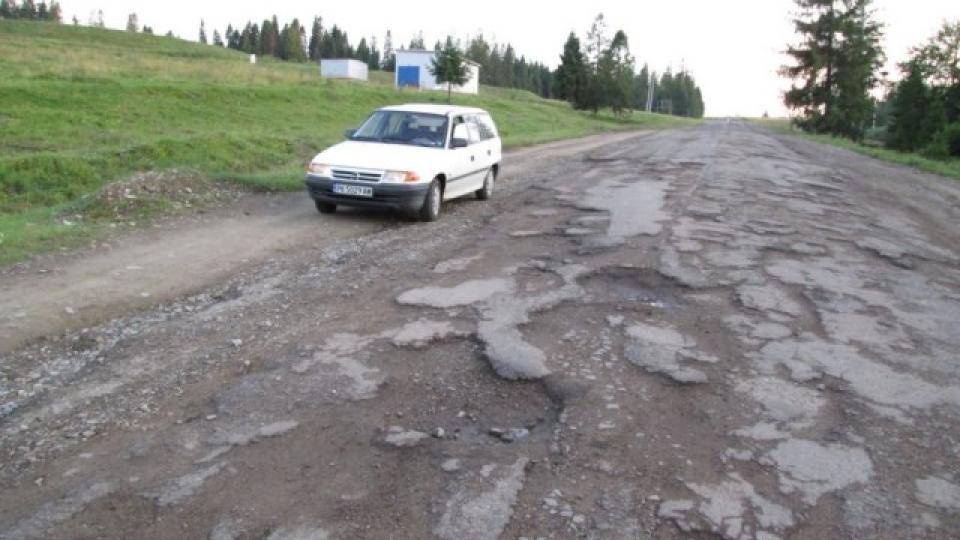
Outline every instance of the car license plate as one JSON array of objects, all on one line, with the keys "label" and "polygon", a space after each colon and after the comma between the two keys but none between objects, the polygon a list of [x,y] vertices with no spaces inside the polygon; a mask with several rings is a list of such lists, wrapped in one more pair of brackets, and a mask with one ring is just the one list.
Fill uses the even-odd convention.
[{"label": "car license plate", "polygon": [[333,184],[333,192],[338,194],[355,196],[366,197],[373,197],[373,187],[359,186],[339,184]]}]

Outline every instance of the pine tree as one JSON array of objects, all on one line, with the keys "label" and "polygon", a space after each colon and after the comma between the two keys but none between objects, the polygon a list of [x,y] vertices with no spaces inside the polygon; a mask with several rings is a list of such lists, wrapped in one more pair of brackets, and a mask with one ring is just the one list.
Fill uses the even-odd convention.
[{"label": "pine tree", "polygon": [[361,38],[360,42],[359,42],[355,52],[355,58],[365,63],[369,62],[370,51],[365,38]]},{"label": "pine tree", "polygon": [[382,60],[382,69],[387,72],[395,72],[396,60],[392,42],[392,34],[390,30],[387,30],[384,40]]},{"label": "pine tree", "polygon": [[37,9],[35,4],[33,0],[23,0],[19,8],[19,18],[24,19],[37,19]]},{"label": "pine tree", "polygon": [[422,29],[418,34],[411,39],[408,49],[424,49],[426,48]]},{"label": "pine tree", "polygon": [[218,30],[214,29],[212,41],[213,45],[221,48],[225,46],[224,40],[222,38]]},{"label": "pine tree", "polygon": [[586,90],[587,67],[585,58],[580,45],[580,41],[574,33],[571,31],[564,45],[561,63],[555,75],[557,96],[577,106],[582,103],[583,94]]},{"label": "pine tree", "polygon": [[256,36],[256,52],[265,56],[269,55],[276,57],[280,57],[280,48],[281,38],[280,33],[281,29],[275,15],[270,19],[265,19],[259,28],[259,32]]},{"label": "pine tree", "polygon": [[850,0],[848,9],[844,14],[841,29],[843,41],[840,47],[835,75],[836,89],[834,116],[830,124],[831,132],[855,140],[861,140],[874,111],[874,101],[869,92],[879,83],[877,74],[883,63],[883,52],[880,45],[882,34],[882,26],[873,20],[872,15],[868,10],[871,0]]},{"label": "pine tree", "polygon": [[204,44],[204,45],[208,44],[207,36],[205,28],[205,23],[203,19],[201,20],[198,39],[199,43]]},{"label": "pine tree", "polygon": [[935,36],[931,37],[925,46],[912,48],[912,59],[921,69],[924,76],[934,85],[951,87],[960,84],[960,20],[951,22],[945,21]]},{"label": "pine tree", "polygon": [[128,15],[128,20],[126,26],[126,31],[129,32],[134,33],[138,32],[139,28],[138,17],[135,12]]},{"label": "pine tree", "polygon": [[481,83],[487,82],[484,79],[488,67],[491,47],[484,37],[481,33],[472,38],[468,44],[465,54],[466,58],[481,65]]},{"label": "pine tree", "polygon": [[58,24],[62,24],[63,20],[63,16],[62,9],[58,1],[52,1],[50,5],[50,14],[49,19],[54,22]]},{"label": "pine tree", "polygon": [[516,87],[516,82],[514,66],[516,60],[516,54],[514,49],[511,44],[507,43],[504,49],[500,64],[500,85],[508,87]]},{"label": "pine tree", "polygon": [[947,120],[952,123],[960,120],[960,20],[950,22],[944,22],[937,34],[929,39],[927,44],[922,47],[917,47],[912,50],[912,61],[919,66],[925,78],[939,97],[944,103]]},{"label": "pine tree", "polygon": [[803,86],[793,86],[785,95],[784,101],[788,108],[801,110],[802,119],[796,122],[804,129],[810,131],[825,131],[832,111],[834,92],[833,74],[836,67],[839,24],[839,15],[835,5],[835,0],[794,0],[800,12],[794,22],[795,29],[802,37],[802,43],[797,46],[788,46],[787,54],[793,58],[795,65],[781,67],[781,74],[795,80],[802,80]]},{"label": "pine tree", "polygon": [[308,46],[308,56],[311,61],[319,61],[320,57],[320,46],[323,32],[321,16],[314,17]]},{"label": "pine tree", "polygon": [[442,49],[431,61],[430,71],[438,83],[447,84],[448,88],[448,103],[450,103],[452,98],[452,88],[453,84],[462,85],[469,81],[470,76],[470,72],[466,64],[463,54],[450,37],[448,37],[445,45]]},{"label": "pine tree", "polygon": [[646,110],[650,86],[650,74],[648,66],[645,64],[641,69],[634,82],[632,90],[632,105],[635,110]]},{"label": "pine tree", "polygon": [[0,0],[0,18],[7,19],[14,19],[18,17],[18,11],[16,3],[16,0]]},{"label": "pine tree", "polygon": [[152,27],[145,25],[144,25],[142,29],[142,33],[150,35],[154,34]]},{"label": "pine tree", "polygon": [[634,78],[634,61],[629,49],[627,36],[622,30],[618,30],[604,54],[601,62],[604,66],[603,73],[603,80],[605,87],[603,104],[612,108],[615,113],[622,113],[631,107],[631,90]]},{"label": "pine tree", "polygon": [[244,52],[250,54],[263,54],[258,38],[258,33],[254,31],[255,26],[248,22],[240,34],[239,43],[239,49]]},{"label": "pine tree", "polygon": [[369,57],[367,62],[369,70],[379,70],[381,62],[381,54],[377,46],[377,40],[375,36],[371,36],[370,45],[370,50]]},{"label": "pine tree", "polygon": [[45,21],[49,19],[49,13],[47,5],[43,0],[37,6],[37,19]]},{"label": "pine tree", "polygon": [[781,74],[803,84],[793,86],[785,95],[784,102],[787,107],[800,111],[801,117],[795,122],[803,129],[816,132],[828,132],[856,138],[862,134],[865,103],[869,101],[868,91],[876,84],[876,72],[882,58],[882,51],[879,45],[882,29],[874,20],[870,7],[873,0],[794,0],[799,10],[798,17],[794,20],[795,29],[802,37],[800,45],[788,47],[787,53],[795,63],[781,68]]},{"label": "pine tree", "polygon": [[923,67],[915,61],[906,66],[908,72],[906,78],[898,84],[891,99],[891,119],[888,128],[887,145],[898,150],[911,152],[925,147],[945,123],[943,104],[931,91],[923,79]]},{"label": "pine tree", "polygon": [[280,35],[280,57],[285,60],[297,62],[304,62],[307,58],[304,46],[302,29],[298,19],[295,18],[289,25],[285,25]]},{"label": "pine tree", "polygon": [[586,42],[586,56],[594,72],[596,72],[598,68],[602,54],[609,48],[610,41],[607,35],[607,27],[603,13],[599,13],[595,18],[587,35]]}]

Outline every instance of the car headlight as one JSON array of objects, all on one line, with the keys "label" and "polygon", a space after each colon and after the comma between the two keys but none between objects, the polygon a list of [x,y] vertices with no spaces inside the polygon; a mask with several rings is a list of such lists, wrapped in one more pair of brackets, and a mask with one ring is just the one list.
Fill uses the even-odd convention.
[{"label": "car headlight", "polygon": [[307,172],[310,174],[326,177],[332,177],[332,168],[330,165],[321,163],[311,162],[308,166]]},{"label": "car headlight", "polygon": [[415,172],[409,171],[386,171],[382,178],[382,182],[387,183],[413,183],[419,181],[420,177]]}]

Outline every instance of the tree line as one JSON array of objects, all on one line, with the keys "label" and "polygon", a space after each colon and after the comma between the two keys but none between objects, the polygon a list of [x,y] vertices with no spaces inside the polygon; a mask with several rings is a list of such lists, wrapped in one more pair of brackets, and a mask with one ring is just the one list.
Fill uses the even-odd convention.
[{"label": "tree line", "polygon": [[[676,74],[668,70],[659,76],[645,65],[637,72],[624,32],[618,31],[611,40],[607,38],[604,17],[600,13],[591,28],[586,48],[581,50],[579,39],[572,33],[565,46],[561,66],[555,71],[542,63],[528,60],[509,43],[489,42],[481,32],[463,42],[448,35],[444,42],[436,41],[432,49],[438,52],[455,48],[461,60],[470,60],[480,65],[480,84],[528,90],[543,97],[569,100],[576,108],[595,111],[608,106],[619,112],[630,110],[649,110],[682,116],[702,117],[704,113],[703,95],[692,75],[683,68]],[[326,27],[320,17],[315,17],[309,32],[295,19],[281,28],[275,16],[260,23],[248,22],[242,28],[229,25],[222,41],[214,32],[213,44],[245,52],[301,62],[321,60],[325,58],[353,58],[367,63],[370,68],[393,72],[396,62],[393,34],[387,30],[380,49],[376,38],[362,38],[354,47],[346,31],[336,25]],[[409,49],[427,49],[423,34],[419,31],[405,46]],[[200,42],[207,43],[205,27],[201,21]]]},{"label": "tree line", "polygon": [[[376,37],[362,37],[356,45],[352,44],[346,31],[336,25],[325,27],[321,17],[315,17],[308,35],[296,19],[281,29],[274,17],[261,23],[249,22],[242,27],[228,26],[225,35],[225,46],[240,51],[295,61],[317,61],[327,58],[352,58],[365,62],[370,69],[377,69],[391,72],[395,70],[395,56],[394,39],[391,31],[387,31],[380,47]],[[451,41],[463,54],[463,58],[480,64],[480,83],[485,85],[520,88],[551,98],[553,91],[552,71],[543,64],[529,61],[517,53],[512,45],[488,42],[481,33],[468,40],[465,44],[448,36],[446,41]],[[405,46],[409,49],[427,49],[423,34],[419,31]],[[443,50],[444,43],[438,40],[433,46],[434,51]],[[201,25],[200,41],[205,43],[205,28]],[[213,43],[219,45],[215,33]]]},{"label": "tree line", "polygon": [[14,0],[0,0],[0,19],[24,19],[31,20],[52,21],[58,23],[62,23],[62,10],[60,5],[57,1],[52,1],[48,4],[43,1],[36,3],[32,0],[24,0],[19,4]]},{"label": "tree line", "polygon": [[913,48],[909,59],[899,66],[905,77],[892,88],[884,105],[887,113],[887,133],[886,142],[889,147],[908,152],[920,151],[932,158],[960,157],[960,21],[944,22],[937,33],[924,44]]},{"label": "tree line", "polygon": [[900,81],[887,87],[885,97],[877,99],[871,93],[883,84],[887,73],[881,71],[885,56],[880,43],[883,36],[883,25],[876,20],[872,0],[794,0],[797,8],[794,25],[800,38],[798,43],[789,45],[786,51],[792,62],[779,71],[794,82],[784,96],[784,104],[796,113],[793,123],[805,131],[831,134],[863,142],[868,132],[888,147],[903,151],[921,151],[933,157],[960,156],[960,22],[947,22],[926,44],[914,48],[908,60],[898,66],[903,75]]},{"label": "tree line", "polygon": [[628,110],[646,110],[688,117],[703,117],[705,109],[702,93],[691,74],[684,69],[675,74],[669,69],[658,77],[645,64],[637,73],[635,60],[630,51],[626,34],[620,29],[610,39],[604,17],[601,12],[595,19],[583,43],[574,32],[570,33],[564,45],[560,65],[553,75],[553,86],[556,97],[567,100],[577,109],[596,111],[606,106],[618,113]]}]

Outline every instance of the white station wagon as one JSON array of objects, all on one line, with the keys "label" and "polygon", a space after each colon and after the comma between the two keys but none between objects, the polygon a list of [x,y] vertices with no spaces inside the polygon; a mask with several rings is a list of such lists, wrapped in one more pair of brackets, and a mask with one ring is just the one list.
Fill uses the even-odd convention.
[{"label": "white station wagon", "polygon": [[501,142],[494,122],[486,111],[476,108],[431,104],[408,104],[377,109],[356,129],[346,131],[347,140],[331,147],[316,155],[308,166],[306,177],[307,189],[320,213],[333,213],[339,205],[389,208],[430,221],[437,219],[441,210],[442,202],[472,193],[483,201],[492,195],[501,160]]}]

